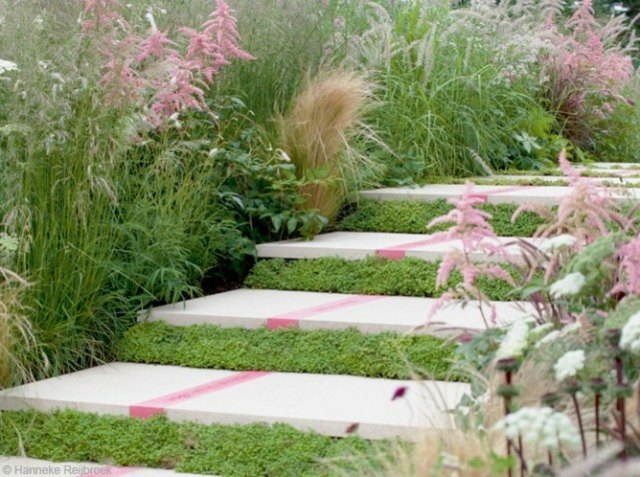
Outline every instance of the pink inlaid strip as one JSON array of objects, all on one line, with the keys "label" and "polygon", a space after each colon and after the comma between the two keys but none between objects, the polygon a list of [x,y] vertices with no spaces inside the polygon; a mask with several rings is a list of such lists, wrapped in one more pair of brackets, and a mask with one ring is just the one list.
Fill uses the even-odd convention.
[{"label": "pink inlaid strip", "polygon": [[450,240],[444,233],[434,235],[426,239],[406,243],[375,250],[376,255],[393,260],[398,260],[404,258],[406,255],[406,251],[412,248],[438,244],[446,242]]},{"label": "pink inlaid strip", "polygon": [[154,415],[163,413],[167,407],[205,395],[215,392],[259,378],[270,374],[269,372],[257,371],[248,371],[246,372],[239,372],[223,378],[217,379],[207,383],[163,396],[155,398],[136,404],[129,406],[129,416],[145,419]]},{"label": "pink inlaid strip", "polygon": [[505,186],[487,190],[486,191],[470,194],[471,197],[483,199],[486,202],[490,196],[492,196],[506,193],[524,190],[531,190],[540,186],[536,186],[519,185],[517,186],[513,186],[507,187]]},{"label": "pink inlaid strip", "polygon": [[267,328],[272,330],[282,328],[298,328],[300,319],[280,318],[267,318]]},{"label": "pink inlaid strip", "polygon": [[614,174],[616,174],[621,177],[630,176],[638,174],[640,174],[640,170],[636,170],[614,170]]},{"label": "pink inlaid strip", "polygon": [[285,327],[295,327],[299,326],[299,321],[305,318],[329,312],[340,309],[370,302],[385,298],[384,296],[364,295],[357,295],[321,305],[305,308],[273,317],[267,319],[267,328],[274,329]]},{"label": "pink inlaid strip", "polygon": [[105,465],[107,466],[96,466],[96,470],[82,475],[79,477],[93,477],[107,475],[116,477],[125,476],[136,471],[140,470],[140,468],[117,467]]}]

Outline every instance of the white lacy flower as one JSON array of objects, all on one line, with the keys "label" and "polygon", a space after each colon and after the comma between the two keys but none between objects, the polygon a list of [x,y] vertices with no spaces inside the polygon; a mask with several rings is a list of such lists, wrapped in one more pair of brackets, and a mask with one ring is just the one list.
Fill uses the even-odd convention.
[{"label": "white lacy flower", "polygon": [[569,417],[548,407],[524,407],[506,416],[496,423],[494,429],[504,432],[505,436],[512,440],[522,437],[523,441],[535,445],[541,445],[548,450],[558,449],[561,445],[576,446],[580,444],[580,439],[578,430]]},{"label": "white lacy flower", "polygon": [[555,282],[551,285],[549,290],[552,297],[557,298],[565,296],[572,296],[580,292],[585,283],[585,276],[578,272],[567,274],[564,278],[563,278]]},{"label": "white lacy flower", "polygon": [[523,353],[528,343],[528,336],[530,328],[530,320],[522,319],[511,324],[500,345],[496,353],[496,359],[502,359],[518,357]]},{"label": "white lacy flower", "polygon": [[574,351],[570,351],[566,353],[558,360],[554,366],[556,380],[561,381],[567,378],[575,377],[578,372],[584,368],[585,356],[585,352],[582,350],[576,350]]},{"label": "white lacy flower", "polygon": [[547,253],[562,249],[568,248],[572,246],[576,243],[576,239],[574,236],[567,234],[563,234],[546,240],[540,246],[540,250]]},{"label": "white lacy flower", "polygon": [[630,317],[629,319],[622,329],[621,333],[620,342],[619,344],[622,349],[633,353],[640,354],[640,311]]},{"label": "white lacy flower", "polygon": [[16,63],[9,61],[0,59],[0,74],[2,74],[7,71],[19,70],[18,69],[18,67]]}]

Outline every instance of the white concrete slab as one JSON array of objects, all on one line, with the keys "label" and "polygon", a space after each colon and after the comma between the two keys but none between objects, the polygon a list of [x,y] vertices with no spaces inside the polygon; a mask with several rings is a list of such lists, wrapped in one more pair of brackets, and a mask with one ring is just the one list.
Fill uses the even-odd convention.
[{"label": "white concrete slab", "polygon": [[[74,409],[102,414],[140,416],[150,409],[154,413],[162,412],[173,421],[194,421],[206,424],[286,423],[304,431],[315,431],[325,435],[344,436],[353,424],[358,424],[357,435],[372,439],[398,436],[413,440],[425,428],[448,428],[452,426],[451,417],[446,411],[454,408],[469,389],[468,384],[431,381],[406,381],[345,376],[280,373],[262,373],[247,380],[249,373],[140,364],[114,363],[63,376],[0,391],[0,410],[23,410],[33,408],[44,412],[59,409]],[[393,399],[399,389],[405,389],[404,397]]]},{"label": "white concrete slab", "polygon": [[607,176],[616,177],[622,177],[635,178],[640,177],[640,169],[635,167],[616,167],[612,168],[608,167],[586,166],[579,166],[573,166],[580,171],[584,171],[597,176],[603,177]]},{"label": "white concrete slab", "polygon": [[[520,204],[534,202],[547,205],[557,205],[565,197],[571,193],[571,187],[561,186],[474,186],[474,195],[481,197],[488,203],[513,203]],[[361,192],[360,196],[367,199],[384,200],[410,200],[433,201],[441,199],[451,199],[460,198],[465,186],[461,184],[431,184],[416,188],[401,187],[395,188],[386,188]],[[610,188],[609,193],[613,200],[640,201],[640,188],[624,188],[618,189]]]},{"label": "white concrete slab", "polygon": [[[514,186],[519,181],[537,180],[552,183],[562,182],[568,184],[563,176],[535,175],[515,175],[499,174],[494,176],[488,176],[473,178],[469,180],[475,181],[476,179],[481,180],[486,180],[490,179],[514,181]],[[640,177],[636,178],[631,177],[613,176],[608,177],[584,177],[589,181],[604,185],[613,187],[625,185],[631,185],[640,184]]]},{"label": "white concrete slab", "polygon": [[[427,333],[438,336],[450,336],[465,330],[485,330],[485,324],[477,302],[454,302],[441,309],[429,321],[429,312],[437,300],[429,298],[382,296],[368,297],[355,295],[289,291],[241,289],[150,309],[139,317],[139,321],[162,321],[174,326],[184,326],[204,324],[254,329],[266,326],[272,328],[291,326],[306,330],[355,328],[366,333],[377,333],[386,331]],[[534,312],[534,307],[526,302],[495,302],[498,321],[497,325],[507,324]],[[487,317],[490,311],[485,304],[484,312]],[[358,301],[362,297],[368,300]]]},{"label": "white concrete slab", "polygon": [[[362,259],[371,256],[379,256],[391,259],[400,259],[406,257],[414,257],[429,261],[438,261],[451,249],[458,249],[462,247],[460,240],[438,240],[433,235],[367,232],[336,232],[318,235],[312,240],[304,240],[296,239],[257,245],[258,257],[265,258],[307,259],[326,257],[339,257],[351,260]],[[490,257],[482,250],[470,252],[471,259],[477,261],[500,261],[499,257]],[[521,239],[534,244],[541,239],[525,238],[499,237],[499,244],[514,244]],[[515,258],[520,253],[518,248],[515,244],[512,248]]]},{"label": "white concrete slab", "polygon": [[640,163],[636,162],[593,162],[595,163],[590,163],[585,166],[591,168],[606,169],[636,169],[640,173]]},{"label": "white concrete slab", "polygon": [[0,456],[0,475],[6,476],[45,475],[84,477],[92,476],[129,477],[195,477],[199,476],[204,477],[200,474],[187,474],[164,469],[137,468],[113,466],[109,464],[64,462],[55,462],[23,457],[10,457]]}]

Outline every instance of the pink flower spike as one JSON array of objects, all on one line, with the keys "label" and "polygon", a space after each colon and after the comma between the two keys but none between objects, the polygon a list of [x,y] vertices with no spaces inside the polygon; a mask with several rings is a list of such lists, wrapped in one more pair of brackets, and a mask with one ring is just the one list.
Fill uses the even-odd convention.
[{"label": "pink flower spike", "polygon": [[136,62],[141,63],[149,58],[155,58],[159,60],[163,60],[166,54],[165,47],[168,45],[175,45],[175,43],[170,40],[166,32],[157,31],[153,32],[143,40],[140,46],[140,51],[136,57]]}]

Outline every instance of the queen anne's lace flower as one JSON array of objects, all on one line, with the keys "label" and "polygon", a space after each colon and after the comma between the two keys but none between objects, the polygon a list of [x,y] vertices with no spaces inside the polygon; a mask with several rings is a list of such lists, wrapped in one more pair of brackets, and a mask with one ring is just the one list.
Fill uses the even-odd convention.
[{"label": "queen anne's lace flower", "polygon": [[580,444],[580,439],[578,430],[569,417],[548,407],[524,407],[506,416],[496,423],[494,429],[504,432],[505,436],[512,440],[522,437],[523,441],[536,446],[540,445],[549,450],[558,449],[561,445],[574,447]]},{"label": "queen anne's lace flower", "polygon": [[578,272],[567,274],[564,278],[563,278],[553,283],[550,287],[549,291],[552,297],[557,298],[565,296],[573,296],[580,292],[585,283],[585,276]]},{"label": "queen anne's lace flower", "polygon": [[2,74],[7,71],[11,71],[19,69],[18,68],[17,64],[13,62],[5,60],[0,59],[0,74]]},{"label": "queen anne's lace flower", "polygon": [[640,354],[640,310],[633,315],[629,319],[622,329],[619,345],[622,349],[633,353]]},{"label": "queen anne's lace flower", "polygon": [[567,234],[563,234],[546,240],[540,245],[540,250],[547,253],[556,251],[557,250],[566,249],[571,247],[575,244],[577,240],[574,236]]},{"label": "queen anne's lace flower", "polygon": [[556,380],[562,381],[568,378],[575,377],[578,372],[584,368],[585,356],[585,352],[582,350],[576,350],[574,351],[570,351],[564,354],[556,363],[554,367]]},{"label": "queen anne's lace flower", "polygon": [[496,353],[496,359],[502,359],[518,357],[522,355],[528,344],[528,337],[530,329],[530,320],[523,319],[512,323],[504,337]]}]

